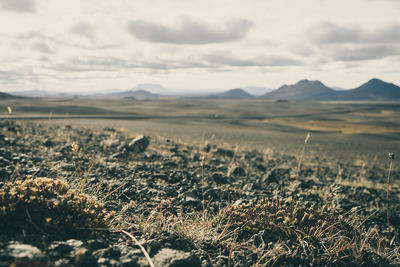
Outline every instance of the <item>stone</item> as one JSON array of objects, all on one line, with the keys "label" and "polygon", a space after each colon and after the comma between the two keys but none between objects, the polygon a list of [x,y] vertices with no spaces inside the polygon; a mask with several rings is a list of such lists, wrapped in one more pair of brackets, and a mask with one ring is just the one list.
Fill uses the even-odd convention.
[{"label": "stone", "polygon": [[201,202],[199,198],[198,198],[194,192],[187,192],[183,194],[184,201],[187,203],[199,203]]},{"label": "stone", "polygon": [[17,258],[40,259],[44,259],[44,255],[40,249],[34,246],[26,244],[13,243],[9,245],[8,245],[6,249],[10,257]]},{"label": "stone", "polygon": [[233,157],[234,155],[234,151],[226,149],[220,148],[218,148],[215,153],[218,155],[230,157]]},{"label": "stone", "polygon": [[191,266],[195,267],[199,266],[200,267],[201,265],[199,258],[195,255],[189,252],[179,251],[181,250],[176,250],[168,248],[162,248],[154,257],[154,266],[177,267]]},{"label": "stone", "polygon": [[88,249],[84,248],[80,248],[76,250],[75,251],[75,266],[80,266],[85,267],[96,266],[97,261],[93,254],[91,253],[90,253]]},{"label": "stone", "polygon": [[60,255],[66,254],[73,250],[73,247],[67,244],[65,243],[67,242],[57,242],[57,241],[50,245],[50,246],[48,249],[49,253],[50,251],[52,255],[62,254]]},{"label": "stone", "polygon": [[91,240],[87,241],[88,248],[92,251],[98,250],[100,249],[104,249],[109,247],[109,245],[106,240],[100,239],[93,239],[95,240]]},{"label": "stone", "polygon": [[127,150],[136,153],[141,153],[145,151],[150,143],[150,137],[146,136],[138,136],[129,143],[127,147]]},{"label": "stone", "polygon": [[219,172],[216,172],[212,174],[212,178],[216,183],[221,184],[226,184],[227,182],[227,180],[223,173]]},{"label": "stone", "polygon": [[235,165],[230,168],[229,168],[228,172],[228,176],[236,176],[241,177],[246,176],[246,172],[245,172],[244,168],[240,167],[242,166],[237,166]]},{"label": "stone", "polygon": [[49,147],[54,145],[53,141],[49,138],[47,138],[43,143],[44,146]]}]

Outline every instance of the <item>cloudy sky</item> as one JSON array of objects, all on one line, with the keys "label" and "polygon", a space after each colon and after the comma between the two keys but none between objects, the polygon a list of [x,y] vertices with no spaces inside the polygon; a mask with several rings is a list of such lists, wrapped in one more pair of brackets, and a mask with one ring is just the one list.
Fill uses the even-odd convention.
[{"label": "cloudy sky", "polygon": [[178,88],[187,90],[204,89],[227,89],[251,85],[276,88],[284,83],[290,84],[304,78],[321,81],[330,86],[353,88],[374,77],[400,84],[400,0],[175,0],[146,0],[140,1],[118,0],[70,0],[66,1],[44,0],[0,0],[0,91],[30,90],[36,88],[44,90],[73,92],[80,91],[96,91],[114,88],[129,89],[140,83],[158,83],[170,88]]}]

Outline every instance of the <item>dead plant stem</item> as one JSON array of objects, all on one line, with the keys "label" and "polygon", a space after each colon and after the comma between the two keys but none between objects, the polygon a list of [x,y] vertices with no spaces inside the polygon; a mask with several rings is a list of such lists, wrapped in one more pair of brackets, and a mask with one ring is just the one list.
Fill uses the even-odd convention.
[{"label": "dead plant stem", "polygon": [[390,242],[390,235],[391,237],[390,230],[390,219],[389,221],[390,215],[389,211],[390,191],[390,178],[392,166],[393,159],[389,156],[390,161],[388,173],[387,180],[386,204],[387,214],[387,223],[388,239]]},{"label": "dead plant stem", "polygon": [[310,133],[307,133],[306,137],[304,141],[304,145],[300,156],[297,168],[296,175],[296,179],[299,179],[300,169],[303,159],[306,147],[307,144],[310,137]]}]

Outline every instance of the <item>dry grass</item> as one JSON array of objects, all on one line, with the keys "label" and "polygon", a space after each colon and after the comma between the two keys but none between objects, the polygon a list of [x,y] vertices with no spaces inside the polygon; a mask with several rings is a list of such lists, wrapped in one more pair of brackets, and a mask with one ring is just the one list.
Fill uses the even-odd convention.
[{"label": "dry grass", "polygon": [[[399,247],[395,245],[389,246],[390,241],[375,228],[365,229],[355,213],[338,214],[335,210],[325,206],[321,209],[302,207],[300,203],[292,200],[274,199],[270,200],[265,199],[258,202],[245,205],[227,207],[215,215],[201,211],[188,214],[171,214],[160,209],[155,209],[147,215],[143,214],[130,219],[128,226],[141,234],[142,241],[160,238],[160,233],[167,233],[184,238],[207,253],[212,260],[222,255],[227,258],[226,264],[234,266],[239,259],[235,256],[241,251],[246,251],[257,258],[255,266],[264,266],[283,265],[291,263],[316,264],[369,264],[365,257],[372,254],[377,255],[387,263],[400,264]],[[212,252],[209,247],[213,247]]]},{"label": "dry grass", "polygon": [[399,127],[382,126],[370,124],[362,124],[354,123],[354,121],[335,121],[319,120],[297,121],[287,120],[273,119],[269,119],[264,122],[275,124],[290,126],[311,131],[334,132],[339,132],[345,134],[357,134],[368,133],[372,134],[387,133],[399,133],[400,129]]},{"label": "dry grass", "polygon": [[[1,220],[0,227],[10,232],[23,230],[34,233],[37,231],[55,237],[75,236],[82,233],[77,228],[96,228],[107,227],[109,219],[114,216],[114,212],[108,213],[104,208],[104,204],[100,202],[95,198],[70,188],[66,182],[59,179],[25,177],[24,181],[19,179],[12,182],[7,182],[0,190],[0,212]],[[30,222],[27,226],[26,221]]]},{"label": "dry grass", "polygon": [[300,170],[304,155],[306,147],[310,137],[310,133],[307,133],[307,134],[304,141],[304,145],[301,153],[299,159],[296,172],[296,176],[297,180],[299,178]]},{"label": "dry grass", "polygon": [[365,255],[372,253],[378,255],[392,263],[399,264],[400,260],[397,246],[389,247],[389,240],[378,232],[377,228],[364,229],[358,218],[353,214],[340,214],[325,206],[321,209],[301,207],[299,203],[292,200],[269,200],[265,199],[258,202],[229,208],[225,218],[230,225],[230,229],[238,231],[239,241],[246,242],[254,235],[261,232],[261,236],[268,244],[262,244],[263,249],[257,248],[255,250],[259,256],[258,264],[269,265],[282,259],[281,264],[301,259],[307,262],[319,264],[333,263],[344,264],[365,264]]}]

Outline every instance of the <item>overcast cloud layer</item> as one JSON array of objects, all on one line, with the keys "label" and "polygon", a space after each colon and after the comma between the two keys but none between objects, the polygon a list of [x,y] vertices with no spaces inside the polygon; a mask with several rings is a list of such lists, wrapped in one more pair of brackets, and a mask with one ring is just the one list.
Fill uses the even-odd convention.
[{"label": "overcast cloud layer", "polygon": [[103,90],[112,88],[129,89],[141,83],[158,83],[168,88],[177,88],[189,90],[202,89],[228,89],[250,85],[276,88],[284,83],[289,84],[305,78],[322,81],[328,85],[352,88],[374,77],[400,84],[400,0],[339,0],[335,1],[319,0],[248,0],[159,0],[139,1],[77,0],[61,1],[39,0],[0,0],[0,91],[8,91],[38,89],[70,92]]}]

